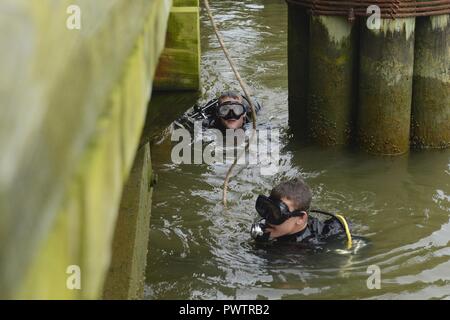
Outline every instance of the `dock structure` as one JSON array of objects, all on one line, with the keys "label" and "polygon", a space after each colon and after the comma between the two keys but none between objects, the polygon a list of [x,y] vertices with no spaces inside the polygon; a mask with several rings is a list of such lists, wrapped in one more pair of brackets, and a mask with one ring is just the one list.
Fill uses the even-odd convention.
[{"label": "dock structure", "polygon": [[[71,0],[45,1],[5,0],[0,2],[0,108],[2,113],[0,123],[0,298],[63,299],[138,298],[142,292],[149,228],[151,193],[154,180],[151,167],[151,151],[148,144],[141,145],[141,137],[150,98],[156,82],[166,90],[197,90],[199,86],[199,3],[191,0]],[[163,83],[165,77],[177,78],[178,83]],[[189,29],[189,41],[176,41],[184,38]],[[158,67],[161,56],[165,67]]]},{"label": "dock structure", "polygon": [[391,155],[407,153],[409,146],[414,56],[414,30],[415,18],[400,18],[395,20],[382,19],[380,29],[369,30],[363,23],[361,31],[359,59],[360,57],[359,71],[357,137],[361,147],[371,153]]},{"label": "dock structure", "polygon": [[441,16],[423,17],[416,18],[416,33],[413,87],[412,120],[412,142],[414,146],[421,148],[446,148],[450,146],[450,33],[450,15],[439,15]]},{"label": "dock structure", "polygon": [[309,66],[312,70],[309,74],[308,81],[309,88],[307,104],[308,133],[319,145],[344,145],[348,143],[351,137],[352,118],[354,105],[354,74],[356,35],[353,25],[348,23],[346,18],[329,16],[312,16],[310,20]]},{"label": "dock structure", "polygon": [[404,154],[412,146],[418,148],[448,148],[450,144],[450,0],[438,1],[417,0],[405,1],[389,1],[383,0],[348,2],[334,0],[287,0],[288,6],[289,120],[293,132],[299,137],[308,139],[318,144],[327,146],[346,145],[356,142],[362,149],[374,154],[387,155]]}]

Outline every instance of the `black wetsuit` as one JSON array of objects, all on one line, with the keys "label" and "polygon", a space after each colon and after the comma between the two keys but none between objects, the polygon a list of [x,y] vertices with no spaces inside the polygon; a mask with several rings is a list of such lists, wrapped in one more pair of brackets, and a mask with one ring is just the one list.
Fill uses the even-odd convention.
[{"label": "black wetsuit", "polygon": [[[218,130],[224,131],[225,129],[216,115],[216,111],[218,107],[218,99],[211,100],[203,106],[194,108],[194,111],[189,113],[184,114],[181,118],[176,121],[175,123],[187,128],[193,128],[193,121],[202,121],[202,127],[206,129],[211,128],[220,129]],[[246,105],[246,117],[244,123],[244,130],[246,126],[251,121],[252,114],[249,104],[244,96],[243,96],[244,105]],[[255,112],[258,113],[262,108],[261,103],[254,101]]]},{"label": "black wetsuit", "polygon": [[330,218],[324,221],[321,221],[317,218],[309,216],[307,225],[305,229],[301,231],[294,234],[279,237],[273,240],[277,242],[291,242],[302,243],[314,246],[325,244],[331,241],[335,240],[346,239],[346,236],[344,228],[339,221],[335,218]]}]

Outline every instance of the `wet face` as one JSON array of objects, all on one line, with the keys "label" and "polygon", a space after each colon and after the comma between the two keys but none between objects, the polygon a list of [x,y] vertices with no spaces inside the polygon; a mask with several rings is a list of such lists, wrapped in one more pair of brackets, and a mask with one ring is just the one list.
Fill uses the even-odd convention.
[{"label": "wet face", "polygon": [[227,119],[227,120],[220,118],[220,120],[223,126],[227,129],[237,129],[242,128],[244,124],[244,119],[245,115],[244,113],[238,120],[232,119]]},{"label": "wet face", "polygon": [[[224,128],[229,129],[238,129],[243,127],[244,126],[246,113],[245,113],[238,119],[228,119],[226,120],[220,117],[220,121]],[[242,103],[242,99],[237,99],[230,97],[226,97],[221,100],[221,103],[227,102],[229,101]]]},{"label": "wet face", "polygon": [[[287,235],[293,234],[301,231],[306,228],[307,223],[309,215],[305,214],[301,217],[292,217],[288,219],[280,225],[274,225],[270,224],[266,231],[270,232],[270,238],[277,238],[282,236]],[[281,198],[281,201],[285,203],[288,207],[291,212],[296,210],[294,203],[290,200],[286,198]]]}]

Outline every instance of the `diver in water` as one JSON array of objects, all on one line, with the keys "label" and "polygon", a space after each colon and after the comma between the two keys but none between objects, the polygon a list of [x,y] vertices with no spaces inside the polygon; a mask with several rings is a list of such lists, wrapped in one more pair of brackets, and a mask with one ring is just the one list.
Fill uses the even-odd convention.
[{"label": "diver in water", "polygon": [[[215,128],[224,132],[227,129],[245,129],[246,124],[250,122],[252,114],[250,104],[244,96],[236,92],[229,91],[221,94],[218,98],[211,100],[206,104],[203,107],[195,106],[193,112],[185,114],[183,117],[175,122],[178,126],[193,128],[193,123],[196,121],[202,121],[202,126],[205,128]],[[254,102],[255,112],[260,112],[261,106],[258,102]]]},{"label": "diver in water", "polygon": [[[252,238],[259,242],[265,242],[269,241],[278,242],[294,242],[307,244],[313,246],[319,246],[327,243],[333,240],[345,240],[349,250],[352,244],[352,240],[349,228],[346,219],[342,216],[316,210],[310,210],[312,195],[311,190],[307,184],[301,179],[294,179],[280,184],[273,188],[269,197],[261,195],[257,198],[256,205],[256,209],[262,219],[252,225],[251,232]],[[322,221],[315,217],[310,216],[310,212],[319,213],[329,216],[326,220]]]}]

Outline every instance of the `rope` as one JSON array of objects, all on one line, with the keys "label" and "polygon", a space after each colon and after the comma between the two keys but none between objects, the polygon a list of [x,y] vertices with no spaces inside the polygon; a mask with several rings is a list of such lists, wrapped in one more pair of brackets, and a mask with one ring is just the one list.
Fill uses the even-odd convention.
[{"label": "rope", "polygon": [[249,140],[246,144],[245,149],[235,158],[226,175],[223,186],[223,203],[226,208],[227,206],[227,193],[229,181],[231,177],[231,174],[239,159],[246,153],[249,148],[250,141],[252,141],[254,137],[256,130],[256,113],[254,105],[245,83],[242,79],[227,49],[225,45],[222,37],[218,29],[211,11],[208,0],[204,0],[205,7],[215,33],[221,47],[245,95],[250,105],[252,114],[252,119],[253,131],[251,136]]}]

